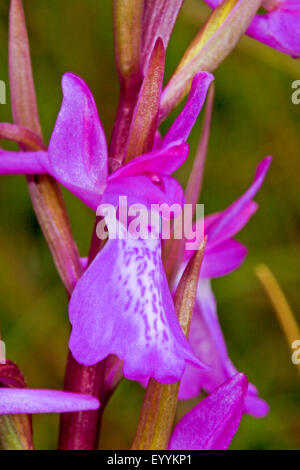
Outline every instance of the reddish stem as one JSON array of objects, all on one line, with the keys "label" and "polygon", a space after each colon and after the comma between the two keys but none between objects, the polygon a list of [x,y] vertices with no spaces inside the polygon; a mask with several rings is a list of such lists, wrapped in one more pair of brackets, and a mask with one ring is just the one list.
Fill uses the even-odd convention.
[{"label": "reddish stem", "polygon": [[[73,413],[65,413],[61,415],[60,427],[59,450],[92,450],[97,448],[102,413],[101,409],[93,411],[85,411]],[[99,398],[100,392],[102,388],[104,379],[104,363],[99,363],[94,366],[86,367],[77,363],[69,351],[66,372],[64,390],[89,394]]]}]

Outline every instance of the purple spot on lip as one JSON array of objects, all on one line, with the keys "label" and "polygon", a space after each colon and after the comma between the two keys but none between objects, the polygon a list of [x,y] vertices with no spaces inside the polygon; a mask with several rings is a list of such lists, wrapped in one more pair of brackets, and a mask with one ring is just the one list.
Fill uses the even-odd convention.
[{"label": "purple spot on lip", "polygon": [[130,296],[125,306],[124,305],[124,309],[126,312],[129,308],[132,301],[132,296]]},{"label": "purple spot on lip", "polygon": [[136,304],[134,309],[134,313],[137,313],[140,305],[140,301],[141,300],[137,299]]},{"label": "purple spot on lip", "polygon": [[166,341],[170,340],[169,339],[167,334],[165,330],[164,329],[163,335],[163,339]]}]

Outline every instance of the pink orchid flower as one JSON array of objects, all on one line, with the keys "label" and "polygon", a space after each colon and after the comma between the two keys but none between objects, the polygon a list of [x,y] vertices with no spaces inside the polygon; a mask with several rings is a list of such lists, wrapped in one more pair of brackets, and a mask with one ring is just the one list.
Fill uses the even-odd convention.
[{"label": "pink orchid flower", "polygon": [[172,434],[169,444],[169,450],[226,450],[230,444],[234,435],[237,430],[241,420],[244,408],[248,385],[247,377],[242,374],[237,374],[222,385],[210,395],[203,400],[182,418],[176,426]]},{"label": "pink orchid flower", "polygon": [[[266,0],[261,3],[267,12],[264,14],[257,14],[254,18],[247,32],[249,36],[275,49],[296,58],[300,58],[300,0]],[[210,7],[214,8],[221,4],[223,0],[204,0]]]},{"label": "pink orchid flower", "polygon": [[98,400],[93,396],[76,393],[67,392],[55,390],[18,388],[10,388],[0,387],[0,415],[5,414],[24,414],[47,413],[60,413],[93,410],[98,409],[100,405]]},{"label": "pink orchid flower", "polygon": [[[203,367],[202,363],[196,360],[191,352],[190,347],[179,325],[161,259],[161,240],[129,240],[109,240],[79,281],[76,286],[69,305],[70,320],[73,326],[70,341],[70,348],[77,361],[86,365],[91,365],[103,359],[110,354],[114,354],[124,361],[123,372],[126,378],[142,381],[152,376],[161,383],[171,383],[179,380],[183,373],[187,361]],[[189,98],[183,110],[165,136],[156,145],[161,149],[168,148],[174,138],[186,140],[204,102],[203,87],[203,76],[200,74],[194,78]],[[120,170],[125,173],[131,165],[143,165],[143,160],[140,156],[140,163],[134,160]],[[205,74],[205,95],[212,78]],[[168,161],[168,165],[173,165],[172,161]],[[152,170],[156,167],[151,163]]]},{"label": "pink orchid flower", "polygon": [[[180,380],[187,360],[202,365],[191,352],[189,344],[180,328],[162,264],[160,240],[109,240],[104,248],[96,257],[77,284],[71,299],[69,309],[70,319],[73,326],[70,342],[70,348],[76,360],[85,365],[95,364],[109,354],[117,354],[124,362],[124,375],[130,379],[141,380],[151,376],[165,384]],[[201,73],[195,76],[189,97],[183,110],[162,140],[152,152],[134,159],[110,175],[107,168],[107,149],[104,135],[92,95],[86,84],[78,77],[72,74],[64,75],[62,83],[64,98],[49,145],[48,152],[16,152],[0,151],[0,174],[17,173],[35,174],[48,172],[95,211],[100,202],[118,205],[119,195],[128,196],[128,204],[143,203],[148,207],[152,204],[182,204],[184,200],[183,192],[179,184],[170,176],[186,159],[188,152],[186,140],[203,105],[208,88],[213,78],[211,74]]]},{"label": "pink orchid flower", "polygon": [[[239,267],[244,260],[248,250],[232,237],[242,229],[257,209],[257,204],[252,200],[263,183],[272,158],[267,157],[258,166],[254,180],[250,187],[243,195],[224,211],[205,218],[204,224],[207,237],[207,248],[205,252],[200,275],[200,279],[195,307],[191,323],[189,340],[195,355],[202,361],[211,367],[209,370],[200,370],[188,364],[182,379],[179,394],[179,399],[189,399],[199,395],[202,390],[210,393],[238,372],[235,368],[229,358],[226,345],[218,319],[216,303],[210,284],[210,278],[226,275]],[[268,411],[268,405],[258,397],[258,393],[255,387],[250,383],[246,399],[245,412],[258,417],[264,416]],[[189,257],[193,253],[189,252]]]}]

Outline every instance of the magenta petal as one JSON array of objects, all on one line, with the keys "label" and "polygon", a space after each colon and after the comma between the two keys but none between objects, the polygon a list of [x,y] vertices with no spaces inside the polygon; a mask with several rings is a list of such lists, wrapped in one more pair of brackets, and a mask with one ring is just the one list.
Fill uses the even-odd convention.
[{"label": "magenta petal", "polygon": [[139,203],[139,204],[143,204],[149,209],[151,208],[151,204],[167,204],[170,206],[174,204],[178,204],[182,205],[184,201],[184,194],[182,189],[178,182],[173,177],[154,175],[152,180],[150,176],[132,176],[128,177],[111,179],[103,195],[101,202],[103,204],[111,204],[117,207],[119,204],[119,196],[127,196],[127,206]]},{"label": "magenta petal", "polygon": [[204,0],[206,4],[207,3],[211,8],[214,8],[221,4],[223,0]]},{"label": "magenta petal", "polygon": [[[253,38],[277,50],[296,58],[300,57],[300,0],[278,0],[278,6],[265,14],[256,15],[250,25],[246,33]],[[221,4],[222,0],[204,0],[211,8],[214,8]]]},{"label": "magenta petal", "polygon": [[186,141],[201,110],[203,106],[207,93],[209,87],[214,78],[210,73],[202,72],[195,75],[193,79],[189,96],[182,111],[176,119],[167,133],[163,138],[162,145],[166,146],[179,139]]},{"label": "magenta petal", "polygon": [[200,274],[202,278],[213,278],[223,276],[232,272],[242,264],[247,255],[247,248],[236,240],[230,239],[217,245],[212,248],[208,247],[203,260]]},{"label": "magenta petal", "polygon": [[189,399],[197,396],[204,390],[210,393],[237,372],[233,367],[229,358],[225,342],[218,318],[217,313],[216,301],[210,286],[210,280],[200,280],[197,294],[197,298],[192,318],[189,339],[192,348],[196,356],[212,368],[208,371],[201,371],[192,366],[187,366],[180,385],[179,396],[180,399]]},{"label": "magenta petal", "polygon": [[78,282],[72,295],[69,307],[70,320],[73,326],[69,346],[76,360],[85,365],[93,365],[110,354],[114,354],[124,361],[124,375],[130,379],[140,381],[153,377],[161,383],[171,383],[181,379],[187,360],[200,365],[191,352],[189,344],[180,327],[162,264],[160,240],[114,240],[110,239]]},{"label": "magenta petal", "polygon": [[[258,204],[254,201],[250,201],[242,208],[237,217],[234,217],[231,221],[226,227],[216,238],[211,240],[208,244],[211,247],[218,243],[229,239],[241,231],[244,226],[249,222],[250,218],[254,215],[258,208]],[[208,236],[215,226],[217,226],[222,220],[225,212],[219,212],[219,213],[208,215],[204,220],[204,226],[205,234]],[[201,223],[199,221],[199,226]]]},{"label": "magenta petal", "polygon": [[[237,373],[236,369],[229,358],[227,349],[223,334],[218,319],[216,301],[210,286],[210,281],[201,279],[199,283],[196,302],[191,323],[189,339],[193,352],[199,359],[211,368],[205,371],[197,368],[191,365],[187,365],[180,386],[179,395],[179,399],[189,399],[198,396],[202,390],[208,393],[212,393],[215,389]],[[250,384],[246,401],[246,405],[245,412],[257,417],[264,416],[268,411],[268,405],[258,397],[258,393],[255,387]]]},{"label": "magenta petal", "polygon": [[166,50],[171,33],[178,14],[184,0],[161,1],[163,0],[146,0],[144,3],[143,26],[142,55],[142,60],[144,69],[147,64],[155,43],[159,37],[163,40],[164,47]]},{"label": "magenta petal", "polygon": [[100,405],[98,400],[94,397],[88,395],[52,390],[5,388],[0,388],[0,414],[23,414],[46,413],[52,413],[71,412],[98,409]]},{"label": "magenta petal", "polygon": [[92,95],[88,87],[82,79],[72,73],[68,73],[63,76],[62,82],[63,94],[63,101],[49,145],[49,159],[52,175],[77,196],[94,209],[99,201],[99,196],[104,190],[107,177],[107,150],[105,136],[98,115],[96,106]]},{"label": "magenta petal", "polygon": [[284,0],[277,8],[263,15],[256,15],[247,31],[247,34],[259,41],[277,50],[297,58],[300,57],[300,0]]},{"label": "magenta petal", "polygon": [[[224,253],[223,261],[226,265],[229,260],[229,267],[224,266],[223,274],[221,268],[219,275],[225,274],[235,269],[234,266],[238,267],[243,260],[243,252],[245,255],[245,249],[243,250],[241,246],[236,245],[236,250],[234,250],[234,243],[230,244],[230,239],[242,229],[256,211],[258,207],[256,203],[252,200],[261,187],[264,181],[272,159],[271,157],[267,157],[258,165],[254,180],[246,192],[225,210],[205,217],[204,222],[204,226],[205,234],[208,238],[207,243],[206,255],[203,264],[206,268],[202,267],[202,272],[209,268],[207,258],[209,251],[213,257],[211,261],[215,258],[214,251]],[[229,257],[229,252],[226,260],[226,253],[228,247],[236,255],[231,264]],[[202,229],[203,220],[198,220],[194,227],[194,232],[197,228],[197,224]],[[193,253],[187,251],[185,256],[190,257]],[[215,277],[214,275],[205,274],[205,277]],[[222,258],[218,261],[222,264]],[[228,246],[225,245],[227,240]]]},{"label": "magenta petal", "polygon": [[176,142],[172,142],[172,145],[150,152],[152,153],[145,154],[135,158],[125,165],[116,171],[109,177],[109,181],[115,180],[117,178],[127,176],[133,176],[147,173],[154,174],[161,174],[170,175],[180,167],[185,161],[188,155],[189,148],[187,144],[181,141]]},{"label": "magenta petal", "polygon": [[175,204],[183,206],[183,205],[185,201],[185,197],[181,186],[177,181],[177,180],[173,178],[168,176],[165,176],[161,178],[162,180],[162,184],[165,189],[164,190],[167,195],[169,200],[168,205],[170,206],[173,204]]},{"label": "magenta petal", "polygon": [[230,444],[234,435],[238,429],[244,409],[245,399],[247,393],[248,383],[246,376],[242,374],[236,374],[233,378],[224,384],[197,405],[180,420],[173,431],[169,445],[169,450],[226,450]]},{"label": "magenta petal", "polygon": [[258,397],[258,391],[253,386],[253,390],[250,390],[251,387],[249,386],[248,392],[245,403],[245,413],[253,416],[257,418],[264,418],[268,413],[270,408],[269,406],[265,401]]},{"label": "magenta petal", "polygon": [[[208,237],[208,242],[215,244],[218,242],[227,238],[227,233],[231,233],[235,231],[237,226],[242,226],[247,215],[244,211],[250,210],[251,214],[252,208],[248,204],[255,196],[261,187],[268,171],[272,158],[273,157],[266,157],[257,167],[255,177],[253,182],[246,192],[225,210],[222,212],[220,217],[212,224],[210,226],[206,233]],[[241,218],[241,222],[239,222],[238,218]]]},{"label": "magenta petal", "polygon": [[48,155],[46,151],[24,152],[19,152],[7,151],[0,148],[0,175],[15,174],[42,174],[48,172]]}]

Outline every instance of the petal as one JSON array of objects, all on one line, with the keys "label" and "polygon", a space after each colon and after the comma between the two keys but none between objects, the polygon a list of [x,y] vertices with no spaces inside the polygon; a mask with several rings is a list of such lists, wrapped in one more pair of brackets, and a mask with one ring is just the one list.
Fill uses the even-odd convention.
[{"label": "petal", "polygon": [[207,3],[211,8],[215,8],[222,3],[223,0],[204,0],[206,4]]},{"label": "petal", "polygon": [[62,82],[63,96],[62,104],[49,145],[49,159],[52,175],[77,196],[93,208],[97,206],[93,201],[93,196],[98,200],[105,187],[107,176],[107,151],[105,137],[98,115],[94,99],[88,87],[82,79],[72,73],[68,73],[63,76]]},{"label": "petal", "polygon": [[[250,201],[241,210],[237,217],[233,218],[226,228],[226,230],[222,230],[222,234],[219,234],[217,238],[207,245],[211,246],[231,238],[241,231],[258,209],[258,205],[255,201]],[[205,233],[209,238],[210,231],[212,231],[214,226],[218,225],[222,220],[224,214],[222,211],[218,213],[209,215],[204,220]]]},{"label": "petal", "polygon": [[171,383],[180,379],[187,361],[194,361],[189,345],[181,329],[178,321],[162,264],[159,240],[128,240],[109,240],[79,281],[76,286],[69,305],[70,319],[73,327],[70,342],[70,348],[76,360],[85,365],[95,364],[110,354],[114,354],[124,361],[124,375],[130,379],[140,381],[153,377],[161,383]]},{"label": "petal", "polygon": [[[227,349],[223,334],[218,319],[216,301],[212,291],[209,280],[200,280],[197,295],[197,301],[195,306],[191,324],[189,340],[195,355],[204,363],[211,367],[206,371],[198,369],[191,365],[187,365],[180,386],[179,395],[179,399],[189,399],[198,396],[203,389],[206,393],[211,393],[218,387],[237,373],[236,369],[229,358]],[[257,417],[264,416],[268,411],[268,405],[258,397],[258,393],[255,387],[250,384],[246,401],[246,405],[245,412]]]},{"label": "petal", "polygon": [[213,278],[223,276],[230,273],[238,268],[243,262],[247,254],[247,248],[243,245],[235,240],[231,239],[217,245],[212,248],[208,247],[207,251],[205,253],[201,269],[201,278]]},{"label": "petal", "polygon": [[[212,248],[216,245],[230,239],[240,231],[249,222],[250,218],[254,215],[258,208],[258,204],[254,201],[250,201],[241,211],[238,217],[235,217],[222,233],[221,236],[216,237],[216,239],[208,240],[206,251]],[[204,217],[204,229],[205,235],[209,236],[210,232],[214,226],[220,223],[223,217],[223,212],[218,212]],[[203,230],[203,219],[198,219],[193,226],[193,233],[197,233]],[[188,258],[192,256],[192,252],[188,251],[184,254]]]},{"label": "petal", "polygon": [[40,174],[47,173],[48,163],[48,155],[46,151],[24,152],[19,152],[7,151],[0,148],[0,175],[15,174]]},{"label": "petal", "polygon": [[253,38],[275,49],[296,58],[300,57],[300,0],[286,0],[275,9],[263,15],[256,15],[246,33]]},{"label": "petal", "polygon": [[201,110],[203,106],[207,93],[209,87],[214,78],[210,73],[202,72],[195,75],[193,79],[189,96],[183,109],[163,139],[162,144],[164,146],[170,145],[174,141],[181,139],[186,141]]},{"label": "petal", "polygon": [[245,413],[253,416],[257,418],[264,418],[268,413],[270,408],[269,406],[265,401],[258,397],[258,392],[254,386],[252,391],[251,389],[250,391],[250,385],[249,388],[245,403]]},{"label": "petal", "polygon": [[197,298],[191,323],[189,339],[192,348],[196,356],[212,368],[204,373],[191,366],[187,366],[181,382],[179,394],[179,399],[188,399],[199,395],[202,389],[210,393],[230,377],[236,370],[231,368],[231,365],[222,331],[218,320],[217,313],[216,301],[210,286],[210,281],[200,279],[198,289]]},{"label": "petal", "polygon": [[109,181],[115,180],[115,179],[120,177],[140,175],[145,173],[170,175],[180,167],[185,162],[188,155],[189,148],[188,145],[181,141],[172,142],[172,145],[148,153],[135,158],[125,165],[116,171],[109,177]]},{"label": "petal", "polygon": [[49,413],[74,412],[75,411],[94,410],[99,408],[99,401],[93,396],[54,390],[49,390],[6,388],[0,388],[0,414],[18,414]]},{"label": "petal", "polygon": [[[210,245],[219,243],[219,242],[231,237],[234,232],[236,232],[237,228],[242,227],[244,223],[250,216],[255,207],[249,205],[249,204],[255,196],[261,187],[268,171],[272,158],[267,156],[258,166],[256,172],[255,177],[253,182],[245,193],[225,210],[222,212],[220,217],[216,219],[214,223],[210,225],[209,230],[205,231],[208,237],[208,242]],[[230,234],[228,237],[226,233]]]},{"label": "petal", "polygon": [[150,210],[152,204],[166,204],[171,207],[174,204],[178,204],[182,205],[184,201],[184,194],[182,189],[178,182],[174,178],[166,176],[159,176],[153,175],[153,180],[147,176],[133,176],[111,179],[102,197],[101,204],[111,204],[116,207],[119,206],[119,196],[127,196],[127,206],[139,203],[139,204],[143,204]]},{"label": "petal", "polygon": [[247,378],[242,374],[236,374],[233,378],[224,384],[197,405],[181,419],[174,429],[169,445],[169,450],[226,450],[230,444],[239,426],[243,412],[248,385]]},{"label": "petal", "polygon": [[146,66],[156,41],[160,37],[163,41],[164,47],[166,50],[171,33],[178,14],[184,0],[172,0],[172,2],[168,2],[159,0],[146,0],[144,5],[143,24],[142,58],[143,66]]},{"label": "petal", "polygon": [[[208,237],[206,252],[211,251],[216,247],[221,244],[224,246],[224,242],[228,241],[244,227],[257,209],[257,204],[252,200],[262,185],[271,162],[271,157],[267,157],[258,165],[253,183],[245,193],[225,210],[205,217],[204,222],[205,235]],[[197,229],[197,225],[199,225],[199,230],[202,230],[203,224],[203,220],[198,220],[193,228],[194,234]],[[192,254],[191,250],[185,252],[186,257],[190,257]],[[240,255],[242,260],[242,251],[240,248]],[[219,250],[222,251],[222,245]],[[207,276],[211,278],[215,276]]]},{"label": "petal", "polygon": [[[296,58],[300,56],[300,0],[278,0],[278,7],[271,11],[265,14],[256,15],[246,33],[253,38],[275,49]],[[214,8],[220,4],[222,0],[204,0],[210,7]]]}]

